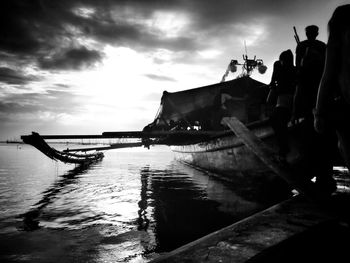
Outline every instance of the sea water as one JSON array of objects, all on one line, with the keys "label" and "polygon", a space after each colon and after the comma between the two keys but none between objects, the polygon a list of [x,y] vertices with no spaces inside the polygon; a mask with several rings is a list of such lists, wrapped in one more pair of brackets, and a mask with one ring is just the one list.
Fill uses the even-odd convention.
[{"label": "sea water", "polygon": [[31,146],[22,144],[0,144],[0,262],[146,262],[183,245],[233,223],[267,207],[267,203],[251,200],[240,195],[234,186],[213,176],[182,164],[175,160],[172,152],[166,147],[154,147],[149,150],[142,148],[105,151],[104,159],[85,167],[55,162],[48,158]]}]

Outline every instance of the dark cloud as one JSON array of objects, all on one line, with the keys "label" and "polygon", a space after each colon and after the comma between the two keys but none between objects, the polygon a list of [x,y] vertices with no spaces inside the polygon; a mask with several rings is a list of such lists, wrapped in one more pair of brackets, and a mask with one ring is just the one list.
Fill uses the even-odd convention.
[{"label": "dark cloud", "polygon": [[34,80],[38,79],[37,78],[33,76],[24,74],[20,71],[5,67],[0,67],[0,82],[1,82],[8,84],[17,85],[22,85]]},{"label": "dark cloud", "polygon": [[177,81],[173,78],[166,76],[159,75],[153,74],[145,74],[145,76],[153,80],[160,81],[167,81],[174,82]]},{"label": "dark cloud", "polygon": [[53,114],[65,113],[70,114],[80,111],[80,106],[75,102],[82,97],[77,95],[71,92],[65,91],[49,90],[44,93],[36,93],[36,92],[21,94],[7,94],[0,102],[0,112],[3,114],[23,114],[45,112],[49,112]]},{"label": "dark cloud", "polygon": [[0,100],[0,130],[1,140],[8,138],[16,137],[19,139],[19,135],[28,133],[34,130],[39,131],[45,128],[46,131],[56,132],[57,126],[55,126],[57,120],[61,118],[62,114],[71,115],[84,111],[83,106],[76,102],[82,97],[71,92],[65,91],[58,91],[49,89],[46,93],[41,93],[11,94],[7,94]]},{"label": "dark cloud", "polygon": [[[103,6],[95,7],[99,14],[88,18],[84,19],[84,26],[80,29],[85,32],[85,36],[106,43],[118,46],[130,46],[136,49],[145,50],[160,48],[168,49],[173,51],[187,49],[191,50],[195,49],[198,44],[195,39],[187,36],[181,36],[174,38],[167,38],[162,34],[153,32],[152,28],[147,27],[141,20],[137,21],[133,21],[132,17],[138,17],[138,19],[149,19],[157,9],[154,9],[150,6],[143,6],[144,3],[137,3],[127,2],[128,6],[123,6],[121,1],[112,1],[108,4],[115,3],[111,7]],[[130,14],[127,16],[123,13],[122,9],[128,9]],[[107,13],[108,9],[115,10]],[[82,26],[77,24],[76,24],[76,26]],[[147,8],[148,12],[145,11]]]},{"label": "dark cloud", "polygon": [[0,105],[0,112],[6,116],[8,117],[9,115],[8,114],[27,113],[37,112],[40,109],[35,105],[27,105],[22,103],[16,102],[2,102],[1,100]]},{"label": "dark cloud", "polygon": [[[149,7],[144,2],[132,1],[121,1],[105,0],[95,1],[89,0],[85,1],[75,0],[12,0],[0,2],[0,52],[9,57],[16,56],[18,60],[32,62],[39,61],[39,65],[46,69],[81,69],[102,57],[97,50],[88,49],[84,40],[95,41],[96,45],[109,43],[118,46],[133,46],[137,48],[155,48],[160,47],[172,49],[194,48],[194,41],[185,36],[170,41],[149,31],[141,22],[135,23],[129,22],[132,17],[146,18],[154,12],[153,8],[168,8],[175,5],[175,1],[170,1],[166,7],[159,1],[149,1]],[[125,15],[123,10],[129,10],[129,14]],[[124,22],[123,15],[127,18]]]},{"label": "dark cloud", "polygon": [[[293,1],[281,0],[255,0],[235,1],[229,0],[213,1],[191,0],[171,0],[167,1],[155,0],[151,1],[137,0],[84,0],[13,0],[0,2],[0,51],[26,58],[39,58],[40,64],[45,68],[66,69],[72,67],[76,69],[83,65],[88,64],[100,56],[96,53],[88,53],[93,56],[87,56],[87,47],[82,39],[89,39],[99,43],[108,43],[118,46],[128,46],[145,49],[162,48],[178,51],[190,51],[206,44],[199,36],[204,37],[209,34],[213,37],[222,30],[236,22],[245,23],[254,19],[258,20],[266,16],[286,16],[290,13],[297,12],[304,6],[309,6],[320,1],[303,1],[302,5],[300,0]],[[164,35],[149,28],[143,22],[152,17],[158,11],[186,14],[189,18],[189,29],[184,35],[173,38],[164,37]],[[77,46],[85,46],[85,53],[76,49]],[[82,58],[88,58],[85,63]]]},{"label": "dark cloud", "polygon": [[90,50],[84,47],[80,48],[72,49],[60,52],[48,57],[43,58],[39,60],[39,65],[44,69],[49,69],[72,70],[78,70],[87,68],[94,65],[96,62],[100,62],[102,58],[101,52],[94,50]]},{"label": "dark cloud", "polygon": [[0,6],[0,48],[6,51],[13,53],[18,53],[31,52],[38,48],[40,43],[35,37],[32,29],[28,28],[28,26],[33,25],[33,20],[35,17],[37,11],[41,9],[37,6],[38,2],[28,1],[15,1],[1,1]]},{"label": "dark cloud", "polygon": [[[39,58],[40,62],[45,61],[44,66],[49,65],[48,68],[57,66],[66,69],[66,65],[80,66],[84,64],[83,57],[87,58],[87,64],[93,58],[99,57],[96,53],[89,53],[82,48],[80,50],[73,47],[80,46],[78,38],[83,34],[82,30],[84,26],[84,18],[79,18],[73,11],[75,6],[79,5],[81,1],[33,0],[29,1],[23,0],[14,0],[10,1],[0,1],[0,51],[9,56],[17,56],[18,59],[25,59],[31,62],[35,61]],[[60,50],[69,50],[66,53],[59,55]],[[51,58],[51,54],[56,54],[56,57]],[[68,60],[68,63],[63,62],[64,58]],[[94,56],[85,56],[89,54]]]},{"label": "dark cloud", "polygon": [[66,85],[68,84],[56,83],[58,84],[54,84],[55,89],[62,90],[60,89],[64,89],[65,90],[70,88],[72,86]]}]

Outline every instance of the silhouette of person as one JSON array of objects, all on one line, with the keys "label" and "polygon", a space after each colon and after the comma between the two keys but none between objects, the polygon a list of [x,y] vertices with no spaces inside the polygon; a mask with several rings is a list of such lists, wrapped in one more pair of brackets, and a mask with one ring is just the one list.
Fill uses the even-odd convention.
[{"label": "silhouette of person", "polygon": [[327,194],[333,192],[336,188],[336,183],[332,176],[334,158],[330,158],[330,153],[334,152],[335,144],[335,134],[331,129],[322,135],[317,134],[313,126],[314,122],[313,109],[316,103],[318,87],[321,79],[324,66],[326,47],[325,43],[316,39],[318,35],[319,28],[315,25],[310,25],[305,28],[307,39],[301,42],[297,45],[296,52],[297,84],[296,91],[294,97],[292,122],[299,118],[303,119],[301,126],[302,132],[302,139],[304,150],[304,161],[303,170],[311,178],[316,177],[316,185],[323,193]]},{"label": "silhouette of person", "polygon": [[295,91],[296,83],[296,69],[294,65],[294,57],[292,51],[289,49],[284,51],[280,54],[279,59],[274,63],[270,86],[271,91],[275,93],[277,97],[276,104],[272,111],[270,119],[271,125],[275,132],[277,141],[279,148],[279,156],[281,161],[285,161],[287,153],[289,152],[288,133],[288,124],[290,120],[293,101],[293,96]]},{"label": "silhouette of person", "polygon": [[315,105],[318,87],[322,74],[324,66],[326,44],[323,42],[316,39],[318,35],[318,27],[315,25],[310,25],[305,28],[307,39],[299,43],[296,48],[296,53],[297,83],[297,87],[294,100],[293,118],[304,118],[311,123],[313,123],[312,111]]},{"label": "silhouette of person", "polygon": [[317,102],[314,113],[315,118],[314,125],[317,132],[324,133],[330,127],[334,127],[337,135],[340,151],[347,167],[350,168],[350,91],[350,25],[349,21],[350,11],[350,4],[338,6],[335,10],[328,24],[328,32],[329,34],[327,44],[325,68],[322,77],[318,92]]}]

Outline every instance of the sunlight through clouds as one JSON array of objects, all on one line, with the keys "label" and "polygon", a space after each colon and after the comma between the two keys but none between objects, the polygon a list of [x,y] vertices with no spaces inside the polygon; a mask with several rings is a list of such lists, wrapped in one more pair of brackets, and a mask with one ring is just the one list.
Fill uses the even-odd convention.
[{"label": "sunlight through clouds", "polygon": [[102,101],[107,104],[115,102],[126,104],[129,102],[124,98],[130,95],[130,98],[139,96],[137,92],[135,94],[135,89],[141,93],[143,93],[142,88],[142,79],[141,75],[147,70],[152,71],[153,66],[149,60],[135,51],[129,48],[114,48],[109,46],[105,48],[106,58],[103,62],[103,64],[100,68],[87,72],[81,73],[79,77],[75,79],[76,82],[79,86],[84,87],[83,94],[94,96],[97,101]]},{"label": "sunlight through clouds", "polygon": [[[64,76],[62,78],[70,79],[70,83],[73,84],[76,94],[82,96],[79,105],[84,108],[84,112],[75,113],[74,117],[67,114],[59,116],[58,120],[63,123],[70,124],[77,124],[86,122],[105,123],[113,119],[121,125],[128,124],[141,116],[151,121],[158,106],[161,94],[164,87],[155,88],[155,82],[144,77],[145,72],[156,72],[158,66],[153,63],[153,58],[140,54],[129,48],[115,48],[108,45],[104,50],[106,57],[101,67],[97,69]],[[149,102],[144,99],[151,90],[158,91],[159,97],[157,101]],[[139,123],[140,128],[145,123]],[[134,107],[129,107],[131,103]],[[136,116],[131,119],[130,116]]]},{"label": "sunlight through clouds", "polygon": [[84,7],[79,7],[73,10],[73,12],[79,16],[86,18],[90,18],[95,14],[96,10],[94,8]]},{"label": "sunlight through clouds", "polygon": [[212,50],[208,50],[198,51],[198,52],[200,56],[206,59],[212,59],[220,55],[221,53],[222,55],[222,51],[218,50],[216,50],[210,49]]},{"label": "sunlight through clouds", "polygon": [[266,35],[266,30],[264,25],[260,23],[238,23],[234,25],[235,29],[235,31],[241,32],[242,33],[237,36],[235,36],[237,41],[243,44],[245,42],[247,46],[255,46],[264,41],[267,36]]},{"label": "sunlight through clouds", "polygon": [[[206,76],[210,76],[210,72],[206,65],[191,65],[172,63],[172,61],[176,55],[172,52],[165,50],[157,50],[156,52],[140,53],[130,48],[123,47],[117,48],[107,45],[103,52],[107,55],[99,68],[74,74],[69,73],[55,76],[56,80],[70,85],[70,90],[76,94],[77,105],[80,105],[81,110],[73,115],[67,114],[56,115],[58,123],[67,124],[83,125],[87,122],[103,125],[107,129],[106,123],[113,119],[120,127],[135,127],[136,124],[140,130],[148,122],[152,121],[159,106],[161,96],[163,91],[166,90],[171,92],[199,86],[197,78],[201,76],[203,85],[209,82],[205,80]],[[171,82],[159,81],[147,78],[145,73],[162,76],[175,80]],[[203,51],[202,55],[209,57],[218,55],[220,52],[213,50]],[[155,94],[153,98],[148,97],[150,90]],[[142,120],[143,122],[135,123],[136,119]],[[46,120],[50,116],[45,116]]]},{"label": "sunlight through clouds", "polygon": [[150,29],[150,30],[163,36],[169,38],[181,37],[186,31],[187,27],[189,24],[189,20],[184,13],[172,12],[156,11],[150,19],[146,20],[145,23]]}]

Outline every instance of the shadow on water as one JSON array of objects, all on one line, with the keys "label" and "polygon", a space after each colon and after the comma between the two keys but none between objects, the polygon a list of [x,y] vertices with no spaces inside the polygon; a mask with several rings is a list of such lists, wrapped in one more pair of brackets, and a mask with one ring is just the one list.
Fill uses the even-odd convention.
[{"label": "shadow on water", "polygon": [[[243,184],[235,184],[222,180],[211,174],[204,173],[186,165],[176,163],[176,166],[160,170],[154,169],[150,166],[144,166],[140,171],[141,186],[137,225],[139,231],[145,231],[153,237],[152,244],[144,244],[144,255],[152,252],[159,253],[170,251],[245,218],[268,207],[288,198],[289,192],[283,188],[276,194],[270,195],[268,190],[257,192],[253,192]],[[281,187],[278,183],[277,187]]]},{"label": "shadow on water", "polygon": [[[152,252],[160,253],[172,250],[194,240],[230,224],[234,221],[235,216],[219,210],[221,204],[217,201],[209,199],[207,191],[208,186],[195,180],[193,176],[187,174],[176,170],[155,170],[147,166],[141,169],[141,199],[138,204],[139,205],[137,225],[139,231],[152,232],[155,238],[153,246],[149,247],[145,246],[145,254]],[[209,180],[207,176],[202,176],[204,180]]]},{"label": "shadow on water", "polygon": [[57,198],[61,191],[69,185],[76,183],[80,175],[84,174],[91,169],[94,164],[99,161],[87,164],[81,164],[76,166],[75,168],[68,171],[64,174],[49,187],[46,191],[42,192],[43,196],[42,199],[32,206],[32,208],[27,212],[18,216],[22,219],[22,224],[18,228],[19,230],[30,231],[36,230],[40,228],[40,223],[39,218],[44,208],[50,204]]}]

